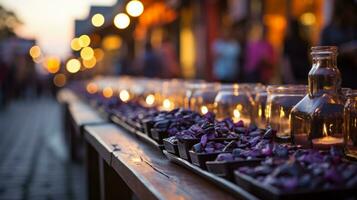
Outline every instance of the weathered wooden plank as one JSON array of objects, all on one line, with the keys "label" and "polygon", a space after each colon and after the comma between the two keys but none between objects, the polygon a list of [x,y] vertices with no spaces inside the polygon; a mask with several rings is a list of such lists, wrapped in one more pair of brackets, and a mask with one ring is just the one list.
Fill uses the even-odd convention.
[{"label": "weathered wooden plank", "polygon": [[141,199],[234,199],[234,197],[186,169],[169,162],[161,152],[149,145],[137,139],[136,137],[129,134],[122,129],[116,126],[108,124],[109,125],[102,125],[86,127],[86,137],[91,144],[95,146],[100,155],[107,155],[111,150],[112,156],[111,165],[114,169],[133,192]]}]

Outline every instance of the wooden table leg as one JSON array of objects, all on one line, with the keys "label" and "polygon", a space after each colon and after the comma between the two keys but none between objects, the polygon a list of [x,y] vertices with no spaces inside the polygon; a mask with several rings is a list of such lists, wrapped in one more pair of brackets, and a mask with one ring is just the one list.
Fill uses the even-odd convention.
[{"label": "wooden table leg", "polygon": [[89,200],[99,200],[100,198],[100,182],[99,177],[100,179],[99,168],[99,164],[98,159],[99,161],[99,156],[95,149],[87,142],[85,142],[86,156],[86,163],[87,183],[87,195]]},{"label": "wooden table leg", "polygon": [[99,157],[100,174],[101,200],[110,200],[114,199],[129,200],[133,199],[133,194],[129,187],[126,184],[121,178],[114,170],[111,166],[108,165],[106,161],[100,158]]}]

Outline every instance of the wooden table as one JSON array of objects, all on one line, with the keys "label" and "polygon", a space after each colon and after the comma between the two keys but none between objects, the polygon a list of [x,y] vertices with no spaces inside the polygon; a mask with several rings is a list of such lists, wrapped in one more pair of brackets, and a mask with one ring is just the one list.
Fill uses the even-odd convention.
[{"label": "wooden table", "polygon": [[231,194],[221,189],[190,171],[169,161],[159,150],[140,140],[126,131],[112,124],[104,124],[106,125],[86,126],[84,133],[86,142],[88,175],[89,191],[89,199],[131,199],[133,194],[140,199],[220,199],[236,199]]}]

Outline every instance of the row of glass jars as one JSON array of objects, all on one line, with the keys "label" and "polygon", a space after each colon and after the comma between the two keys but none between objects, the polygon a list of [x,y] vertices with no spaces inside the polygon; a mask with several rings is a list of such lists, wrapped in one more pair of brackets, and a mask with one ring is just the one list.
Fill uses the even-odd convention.
[{"label": "row of glass jars", "polygon": [[[104,96],[116,95],[124,102],[134,99],[138,100],[142,105],[149,107],[155,106],[162,110],[171,110],[178,107],[182,107],[196,111],[204,114],[210,111],[215,113],[218,119],[222,119],[230,116],[234,121],[243,120],[247,125],[254,124],[261,128],[265,128],[268,124],[277,131],[277,136],[283,140],[289,140],[291,131],[290,120],[290,115],[291,109],[307,94],[307,86],[303,85],[274,85],[266,87],[261,84],[230,84],[208,83],[199,80],[191,81],[184,81],[179,79],[171,80],[167,80],[140,78],[136,78],[124,76],[119,78],[100,78],[91,82],[91,87],[95,83],[98,91],[102,91]],[[347,152],[356,155],[357,137],[357,94],[348,89],[343,89],[343,92],[347,98],[345,109],[344,124],[344,139],[340,137],[340,141],[344,141]]]}]

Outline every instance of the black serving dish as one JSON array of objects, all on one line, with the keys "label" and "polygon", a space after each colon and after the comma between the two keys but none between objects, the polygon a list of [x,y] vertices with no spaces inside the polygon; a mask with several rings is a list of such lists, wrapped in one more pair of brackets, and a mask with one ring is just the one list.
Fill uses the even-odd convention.
[{"label": "black serving dish", "polygon": [[247,166],[255,166],[259,164],[262,160],[263,159],[253,159],[249,160],[245,160],[225,161],[207,161],[206,164],[207,170],[212,173],[220,177],[226,178],[227,179],[231,181],[234,181],[234,170],[238,168],[238,167]]},{"label": "black serving dish", "polygon": [[192,150],[189,151],[191,162],[191,163],[207,171],[206,162],[209,161],[215,160],[218,155],[219,154],[224,152],[203,153],[199,153],[195,152]]},{"label": "black serving dish", "polygon": [[150,119],[144,119],[142,122],[143,129],[144,133],[148,135],[150,138],[151,136],[151,129],[153,128],[154,122]]},{"label": "black serving dish", "polygon": [[299,200],[303,199],[305,200],[328,199],[357,199],[357,188],[346,188],[326,189],[312,190],[304,189],[288,191],[286,190],[281,190],[271,185],[263,184],[255,179],[247,175],[241,173],[237,171],[234,171],[235,181],[237,185],[243,188],[249,192],[254,193],[258,197],[263,199],[272,200]]},{"label": "black serving dish", "polygon": [[172,162],[173,162],[184,167],[202,177],[219,187],[224,190],[225,190],[233,195],[238,199],[249,200],[259,200],[258,198],[254,196],[235,184],[229,181],[219,177],[196,166],[185,160],[170,153],[165,150],[163,150],[164,155]]},{"label": "black serving dish", "polygon": [[163,139],[168,137],[168,135],[167,131],[161,131],[160,129],[152,128],[151,131],[151,137],[156,141],[161,144],[163,143]]},{"label": "black serving dish", "polygon": [[163,143],[165,150],[177,156],[179,155],[177,142],[172,142],[168,139],[170,138],[165,138],[164,140],[163,138]]},{"label": "black serving dish", "polygon": [[189,156],[189,151],[195,143],[196,144],[200,142],[200,139],[178,139],[177,146],[178,144],[178,150],[180,158],[187,160],[190,162],[191,162],[190,155]]}]

